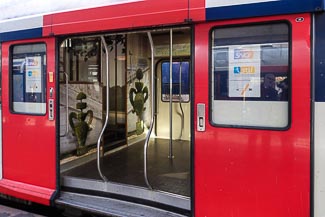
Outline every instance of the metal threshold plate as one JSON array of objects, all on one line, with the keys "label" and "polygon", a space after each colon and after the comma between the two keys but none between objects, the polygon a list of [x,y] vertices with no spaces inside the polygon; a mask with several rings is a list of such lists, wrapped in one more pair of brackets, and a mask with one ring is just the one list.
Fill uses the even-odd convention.
[{"label": "metal threshold plate", "polygon": [[62,184],[64,187],[68,187],[76,189],[88,190],[92,191],[108,193],[112,194],[125,196],[140,199],[150,201],[188,211],[192,210],[191,209],[191,202],[190,198],[180,195],[159,191],[146,189],[146,188],[120,184],[108,182],[104,182],[99,180],[93,180],[76,178],[72,177],[64,176],[62,179]]},{"label": "metal threshold plate", "polygon": [[68,192],[61,192],[60,197],[55,202],[57,206],[67,206],[79,209],[85,211],[100,215],[106,215],[122,217],[137,217],[141,216],[146,217],[153,217],[151,216],[160,217],[184,217],[184,215],[179,214],[164,210],[140,204],[133,203],[119,200],[115,199],[100,197]]}]

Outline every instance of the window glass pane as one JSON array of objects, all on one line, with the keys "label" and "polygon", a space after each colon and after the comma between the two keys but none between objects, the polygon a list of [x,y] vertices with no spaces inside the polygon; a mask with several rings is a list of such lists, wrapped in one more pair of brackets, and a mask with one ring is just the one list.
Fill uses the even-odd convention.
[{"label": "window glass pane", "polygon": [[212,33],[212,46],[211,50],[212,58],[211,74],[212,80],[211,89],[212,103],[212,120],[214,124],[237,126],[283,128],[288,127],[288,116],[289,70],[289,32],[287,24],[266,24],[262,25],[216,29]]},{"label": "window glass pane", "polygon": [[45,96],[46,92],[46,48],[45,44],[33,44],[29,45],[18,45],[13,47],[12,52],[11,72],[12,80],[11,85],[12,101],[11,106],[13,111],[20,113],[42,114],[46,114],[46,100]]},{"label": "window glass pane", "polygon": [[[180,95],[181,97],[181,101],[184,102],[189,102],[190,85],[189,84],[190,80],[189,75],[190,75],[189,70],[189,62],[187,61],[184,61],[180,62],[173,62],[172,71],[172,90],[173,98],[172,98],[174,102],[178,102],[180,99]],[[169,102],[170,88],[170,62],[163,62],[162,65],[162,101],[167,102]]]},{"label": "window glass pane", "polygon": [[[101,47],[100,38],[96,37],[79,37],[75,38],[69,38],[64,41],[61,45],[60,50],[60,81],[64,83],[66,78],[62,72],[68,72],[69,82],[84,83],[91,83],[100,82],[100,57],[100,51]],[[113,45],[110,43],[110,52],[113,48]]]}]

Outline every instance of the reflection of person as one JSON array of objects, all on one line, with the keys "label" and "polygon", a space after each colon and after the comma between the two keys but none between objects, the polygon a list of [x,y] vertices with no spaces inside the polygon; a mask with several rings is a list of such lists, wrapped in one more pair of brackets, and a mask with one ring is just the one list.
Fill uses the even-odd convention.
[{"label": "reflection of person", "polygon": [[14,102],[24,102],[24,93],[23,80],[23,76],[15,74],[13,77],[13,83],[15,90],[13,93],[13,98]]},{"label": "reflection of person", "polygon": [[282,101],[287,101],[288,99],[288,87],[289,87],[288,83],[288,79],[286,77],[285,79],[280,82],[279,81],[278,88],[281,90],[278,92],[279,96],[279,100]]},{"label": "reflection of person", "polygon": [[277,96],[278,94],[275,88],[276,88],[275,77],[273,74],[266,74],[264,77],[264,81],[262,91],[262,95],[265,100],[275,101],[277,100]]},{"label": "reflection of person", "polygon": [[29,93],[29,101],[27,102],[37,102],[37,95],[33,93]]}]

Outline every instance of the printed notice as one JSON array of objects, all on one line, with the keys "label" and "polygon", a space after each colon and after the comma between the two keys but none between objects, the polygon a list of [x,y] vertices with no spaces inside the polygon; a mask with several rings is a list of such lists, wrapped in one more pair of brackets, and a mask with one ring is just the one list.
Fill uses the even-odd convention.
[{"label": "printed notice", "polygon": [[229,46],[229,82],[228,89],[229,87],[228,96],[231,97],[261,97],[260,79],[260,75],[261,61],[260,54],[261,50],[260,45],[235,45],[233,46]]},{"label": "printed notice", "polygon": [[42,70],[41,57],[39,56],[36,56],[32,57],[26,57],[26,93],[41,93],[42,87]]}]

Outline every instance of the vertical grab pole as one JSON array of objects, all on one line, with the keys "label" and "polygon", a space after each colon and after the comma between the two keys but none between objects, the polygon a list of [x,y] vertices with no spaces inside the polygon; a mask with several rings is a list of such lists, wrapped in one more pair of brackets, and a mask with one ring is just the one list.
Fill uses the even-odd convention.
[{"label": "vertical grab pole", "polygon": [[108,50],[106,42],[104,37],[102,36],[101,35],[101,40],[103,45],[104,45],[106,56],[106,113],[105,122],[98,139],[97,142],[97,167],[99,174],[104,182],[107,182],[108,180],[103,174],[101,170],[101,161],[100,163],[101,158],[100,153],[101,139],[108,123],[109,115],[109,67],[108,65],[109,61]]},{"label": "vertical grab pole", "polygon": [[180,61],[179,79],[179,103],[182,115],[181,118],[181,127],[180,140],[182,139],[184,126],[184,112],[182,106],[182,96],[181,98],[182,94],[181,92],[182,90],[182,61]]},{"label": "vertical grab pole", "polygon": [[61,134],[60,137],[64,137],[68,135],[69,131],[69,125],[68,127],[69,121],[68,106],[69,99],[68,98],[69,95],[67,94],[69,94],[68,89],[68,80],[69,78],[67,73],[65,71],[64,74],[66,78],[66,84],[65,82],[66,88],[66,127],[65,132],[62,136]]},{"label": "vertical grab pole", "polygon": [[149,39],[151,50],[151,118],[150,127],[146,137],[144,148],[144,176],[145,182],[148,188],[151,190],[153,189],[149,182],[147,174],[147,153],[149,142],[150,136],[152,132],[154,123],[155,121],[154,115],[155,107],[155,89],[154,84],[155,86],[154,67],[154,46],[151,34],[152,33],[148,32],[147,33]]},{"label": "vertical grab pole", "polygon": [[69,119],[68,109],[69,97],[68,99],[69,95],[69,91],[68,88],[69,84],[68,83],[69,77],[67,73],[66,72],[64,73],[66,76],[66,124],[67,122],[66,127],[66,135],[68,135],[69,131],[69,125],[68,127]]},{"label": "vertical grab pole", "polygon": [[169,154],[168,158],[172,159],[174,157],[173,154],[173,145],[172,136],[173,130],[172,117],[173,119],[172,112],[172,104],[173,100],[172,95],[172,86],[173,82],[172,77],[173,59],[173,40],[173,31],[174,30],[170,29],[170,45],[169,49],[170,53],[170,79],[169,83],[170,87],[169,98],[169,105],[170,123],[170,132],[169,149]]}]

